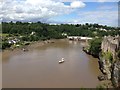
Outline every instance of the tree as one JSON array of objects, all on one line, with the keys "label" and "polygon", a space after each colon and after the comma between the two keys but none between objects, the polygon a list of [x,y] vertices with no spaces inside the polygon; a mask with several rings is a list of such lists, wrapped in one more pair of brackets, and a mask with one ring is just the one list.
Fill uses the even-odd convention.
[{"label": "tree", "polygon": [[3,41],[2,44],[2,49],[5,49],[11,47],[11,44],[7,43],[9,42]]},{"label": "tree", "polygon": [[102,39],[98,38],[96,38],[94,39],[89,42],[90,44],[90,49],[89,47],[90,54],[91,54],[96,57],[98,57],[100,52],[101,52],[101,45]]}]

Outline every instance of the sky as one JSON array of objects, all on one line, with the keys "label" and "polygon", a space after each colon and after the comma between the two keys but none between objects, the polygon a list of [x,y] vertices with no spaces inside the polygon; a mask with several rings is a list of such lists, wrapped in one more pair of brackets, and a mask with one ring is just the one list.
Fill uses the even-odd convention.
[{"label": "sky", "polygon": [[72,24],[77,24],[92,23],[96,23],[104,25],[113,26],[118,26],[118,0],[0,0],[0,21],[7,21],[5,22],[14,21],[33,22],[41,21],[41,22],[53,24],[65,24],[63,23]]}]

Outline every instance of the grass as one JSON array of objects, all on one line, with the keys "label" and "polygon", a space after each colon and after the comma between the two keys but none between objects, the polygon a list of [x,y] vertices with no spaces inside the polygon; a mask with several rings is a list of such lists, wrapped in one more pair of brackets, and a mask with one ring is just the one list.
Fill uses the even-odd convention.
[{"label": "grass", "polygon": [[10,34],[6,34],[0,33],[0,36],[5,37],[9,35]]}]

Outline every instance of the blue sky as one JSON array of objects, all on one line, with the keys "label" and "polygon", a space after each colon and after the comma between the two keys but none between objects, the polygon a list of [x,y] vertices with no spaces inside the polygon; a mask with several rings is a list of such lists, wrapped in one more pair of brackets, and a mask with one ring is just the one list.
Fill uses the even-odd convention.
[{"label": "blue sky", "polygon": [[[107,2],[103,3],[95,2],[85,2],[86,6],[83,8],[79,8],[72,12],[68,14],[65,14],[61,15],[51,18],[51,20],[62,23],[83,23],[89,22],[92,23],[97,23],[97,21],[100,25],[101,24],[117,26],[117,21],[118,17],[117,12],[118,12],[118,8],[117,4],[119,3],[115,2]],[[108,22],[101,23],[100,21],[100,24],[98,21],[100,20],[98,19],[104,20],[108,21],[105,19],[108,19],[105,17],[109,17],[109,20],[107,20],[111,22],[108,23]],[[94,19],[94,17],[99,17],[101,18],[97,18],[97,20],[90,20],[87,18],[86,20],[86,17],[90,17],[89,16],[89,15],[93,16],[92,18]],[[65,2],[66,5],[70,5],[70,2]],[[82,13],[86,13],[89,12],[88,14],[85,14],[85,16],[80,14],[80,13],[84,14]],[[112,15],[108,16],[108,14],[111,14],[112,12]],[[84,17],[84,22],[82,22],[82,21]],[[76,20],[76,22],[73,21]],[[94,15],[95,14],[97,15]],[[78,22],[77,21],[78,19]]]},{"label": "blue sky", "polygon": [[[95,0],[95,2],[87,2],[90,1],[91,0],[4,0],[2,4],[2,2],[0,2],[0,7],[2,10],[2,12],[0,12],[0,17],[2,20],[3,21],[25,21],[30,22],[30,21],[34,22],[41,21],[41,22],[57,24],[62,23],[78,24],[91,23],[95,23],[112,26],[117,26],[118,24],[118,4],[117,2],[113,2],[110,0]],[[111,1],[112,2],[107,2],[107,1]],[[87,1],[85,2],[83,1]]]}]

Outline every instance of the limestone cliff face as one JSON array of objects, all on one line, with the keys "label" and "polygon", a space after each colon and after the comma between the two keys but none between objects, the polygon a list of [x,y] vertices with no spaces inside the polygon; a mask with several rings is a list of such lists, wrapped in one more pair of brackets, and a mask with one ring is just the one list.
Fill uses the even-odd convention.
[{"label": "limestone cliff face", "polygon": [[119,50],[120,46],[120,36],[112,37],[110,36],[106,37],[106,35],[103,39],[101,46],[102,51],[105,52],[111,52],[113,56],[114,61],[116,58],[116,52]]},{"label": "limestone cliff face", "polygon": [[114,37],[108,36],[109,37],[104,37],[102,42],[101,49],[102,51],[99,57],[99,63],[101,71],[106,75],[107,79],[112,80],[114,86],[116,87],[120,87],[120,61],[117,57],[117,53],[119,49],[120,51],[120,37],[118,36]]},{"label": "limestone cliff face", "polygon": [[120,61],[116,61],[113,65],[112,72],[112,78],[111,78],[114,86],[117,87],[119,87],[120,89]]},{"label": "limestone cliff face", "polygon": [[110,80],[111,78],[111,68],[112,64],[107,60],[103,57],[101,56],[100,55],[99,64],[100,69],[103,73],[104,74],[106,75],[106,79]]}]

